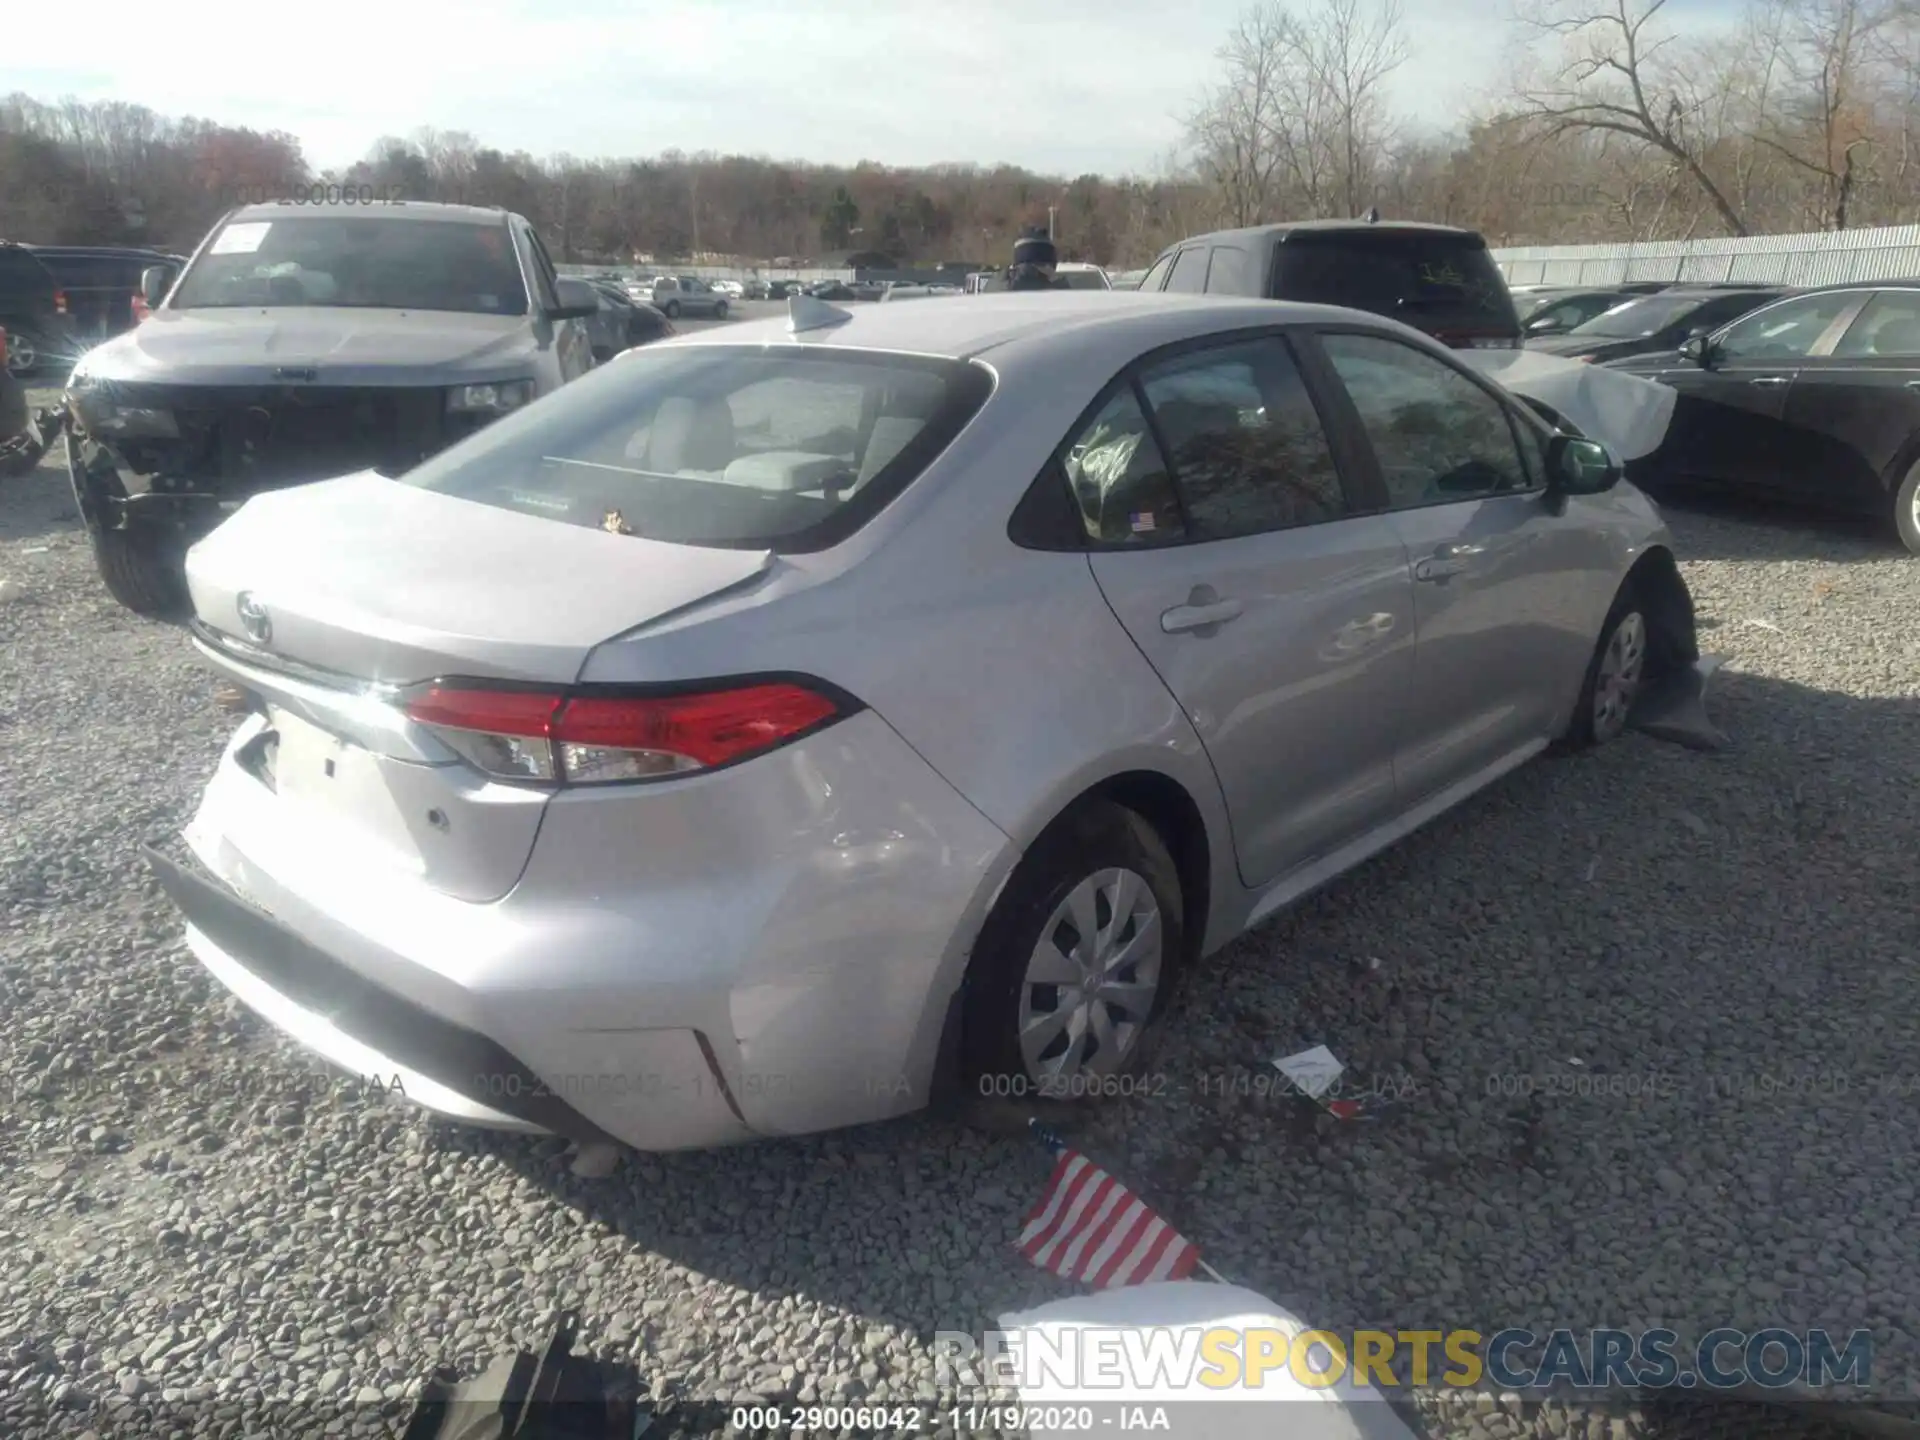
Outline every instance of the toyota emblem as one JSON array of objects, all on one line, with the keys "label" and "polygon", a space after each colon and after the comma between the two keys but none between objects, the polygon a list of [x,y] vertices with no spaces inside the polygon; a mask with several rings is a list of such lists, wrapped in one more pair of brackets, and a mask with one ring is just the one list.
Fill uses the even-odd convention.
[{"label": "toyota emblem", "polygon": [[248,637],[256,643],[264,646],[270,644],[272,637],[272,626],[269,614],[263,603],[250,591],[242,591],[236,598],[236,609],[241,625]]}]

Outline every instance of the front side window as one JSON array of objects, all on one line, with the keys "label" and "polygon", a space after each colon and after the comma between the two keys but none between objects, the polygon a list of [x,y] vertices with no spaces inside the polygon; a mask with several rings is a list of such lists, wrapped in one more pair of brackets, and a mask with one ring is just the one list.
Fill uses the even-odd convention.
[{"label": "front side window", "polygon": [[528,313],[528,297],[509,230],[503,222],[425,221],[378,215],[296,215],[265,220],[230,220],[186,271],[170,299],[168,308],[347,307],[516,315]]},{"label": "front side window", "polygon": [[1735,323],[1716,344],[1717,355],[1725,359],[1748,360],[1798,359],[1807,357],[1837,319],[1859,300],[1859,293],[1842,291],[1798,298],[1763,309]]},{"label": "front side window", "polygon": [[540,403],[494,423],[407,473],[401,482],[528,514],[681,544],[802,551],[836,543],[873,516],[931,463],[984,403],[993,385],[988,371],[966,362],[856,352],[719,346],[634,352],[571,383]]},{"label": "front side window", "polygon": [[1167,286],[1169,292],[1188,293],[1204,293],[1210,251],[1204,246],[1192,246],[1181,252],[1174,265]]},{"label": "front side window", "polygon": [[1137,288],[1142,291],[1151,292],[1159,291],[1163,287],[1175,256],[1164,256],[1153,265],[1143,277]]},{"label": "front side window", "polygon": [[1513,423],[1499,401],[1463,374],[1400,341],[1375,336],[1332,333],[1321,337],[1325,352],[1354,405],[1376,458],[1392,509],[1407,509],[1533,489],[1515,439]]}]

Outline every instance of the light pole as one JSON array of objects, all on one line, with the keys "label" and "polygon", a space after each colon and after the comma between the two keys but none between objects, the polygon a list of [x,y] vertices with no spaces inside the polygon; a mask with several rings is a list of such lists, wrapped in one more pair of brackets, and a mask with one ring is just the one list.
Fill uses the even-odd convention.
[{"label": "light pole", "polygon": [[1055,228],[1056,206],[1048,206],[1048,239],[1051,241],[1055,239]]}]

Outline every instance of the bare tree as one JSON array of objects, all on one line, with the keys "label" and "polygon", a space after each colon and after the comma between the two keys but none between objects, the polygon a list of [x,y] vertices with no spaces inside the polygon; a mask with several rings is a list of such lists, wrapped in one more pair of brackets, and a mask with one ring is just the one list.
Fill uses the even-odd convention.
[{"label": "bare tree", "polygon": [[1588,9],[1589,0],[1538,0],[1522,15],[1526,23],[1545,36],[1559,39],[1562,49],[1558,67],[1541,80],[1521,89],[1518,113],[1542,124],[1548,137],[1603,132],[1624,136],[1660,152],[1680,169],[1711,205],[1723,225],[1735,236],[1749,233],[1748,222],[1710,170],[1707,159],[1717,137],[1704,123],[1712,114],[1697,68],[1704,60],[1699,47],[1674,48],[1674,39],[1650,28],[1668,0],[1608,0]]},{"label": "bare tree", "polygon": [[1819,187],[1818,222],[1823,229],[1846,229],[1863,156],[1873,142],[1871,90],[1878,35],[1892,25],[1899,10],[1898,0],[1784,0],[1779,9],[1786,29],[1785,65],[1794,83],[1794,93],[1784,106],[1763,108],[1757,140],[1787,161],[1800,173],[1814,177]]},{"label": "bare tree", "polygon": [[1361,199],[1376,183],[1393,130],[1385,103],[1384,82],[1405,58],[1400,0],[1322,0],[1318,9],[1299,16],[1268,0],[1242,13],[1219,54],[1222,77],[1197,108],[1188,126],[1197,167],[1215,193],[1225,221],[1242,226],[1273,218],[1279,209],[1314,216],[1359,213]]}]

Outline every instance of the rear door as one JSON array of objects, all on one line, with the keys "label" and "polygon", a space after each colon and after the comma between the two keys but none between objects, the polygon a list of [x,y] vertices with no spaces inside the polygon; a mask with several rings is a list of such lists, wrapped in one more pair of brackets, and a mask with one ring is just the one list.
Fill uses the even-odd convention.
[{"label": "rear door", "polygon": [[1390,523],[1352,491],[1287,341],[1273,333],[1188,347],[1153,357],[1115,386],[1067,443],[1064,462],[1092,543],[1092,570],[1116,615],[1182,706],[1207,747],[1229,811],[1241,878],[1250,886],[1263,886],[1366,832],[1392,814],[1395,803],[1393,760],[1412,667],[1412,588],[1404,547]]},{"label": "rear door", "polygon": [[1788,483],[1813,501],[1883,515],[1900,467],[1911,455],[1920,432],[1920,289],[1900,288],[1875,291],[1836,343],[1825,354],[1819,349],[1802,362],[1787,395],[1785,414],[1790,449]]},{"label": "rear door", "polygon": [[1594,644],[1590,579],[1613,571],[1604,541],[1558,519],[1545,501],[1544,457],[1536,433],[1493,391],[1455,365],[1395,337],[1329,328],[1318,333],[1319,351],[1367,444],[1397,532],[1411,559],[1418,646],[1413,682],[1398,699],[1408,720],[1395,767],[1403,809],[1517,759],[1558,732]]}]

